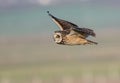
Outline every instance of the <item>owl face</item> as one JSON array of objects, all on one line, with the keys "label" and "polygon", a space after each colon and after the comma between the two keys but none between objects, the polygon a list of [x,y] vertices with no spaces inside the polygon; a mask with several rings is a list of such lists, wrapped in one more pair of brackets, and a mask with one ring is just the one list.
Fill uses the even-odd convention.
[{"label": "owl face", "polygon": [[62,34],[59,32],[55,32],[54,35],[54,41],[58,44],[60,44],[61,43],[63,39],[62,38]]}]

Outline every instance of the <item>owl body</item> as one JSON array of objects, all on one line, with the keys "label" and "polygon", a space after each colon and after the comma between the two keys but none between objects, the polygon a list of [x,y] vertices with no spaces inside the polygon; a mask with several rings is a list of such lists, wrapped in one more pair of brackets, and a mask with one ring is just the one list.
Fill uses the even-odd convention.
[{"label": "owl body", "polygon": [[87,44],[87,41],[84,39],[83,39],[76,35],[68,35],[66,38],[66,44],[69,45],[83,45]]},{"label": "owl body", "polygon": [[79,45],[92,44],[98,44],[95,42],[93,42],[89,40],[82,38],[82,35],[78,34],[79,33],[72,32],[68,33],[67,31],[55,31],[54,36],[54,40],[57,44],[68,45]]},{"label": "owl body", "polygon": [[60,30],[54,32],[54,38],[53,36],[55,43],[63,45],[78,45],[93,44],[97,44],[97,42],[94,42],[85,38],[89,37],[87,36],[91,36],[95,37],[95,34],[93,30],[86,28],[79,28],[76,24],[63,20],[57,18],[52,15],[48,12],[47,12],[50,17],[52,17],[52,20],[57,24],[60,29]]}]

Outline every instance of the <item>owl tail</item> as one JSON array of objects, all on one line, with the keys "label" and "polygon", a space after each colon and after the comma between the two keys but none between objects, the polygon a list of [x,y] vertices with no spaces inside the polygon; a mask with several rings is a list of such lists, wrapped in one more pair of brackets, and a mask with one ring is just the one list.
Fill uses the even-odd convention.
[{"label": "owl tail", "polygon": [[96,44],[97,45],[99,43],[89,40],[87,40],[88,44]]}]

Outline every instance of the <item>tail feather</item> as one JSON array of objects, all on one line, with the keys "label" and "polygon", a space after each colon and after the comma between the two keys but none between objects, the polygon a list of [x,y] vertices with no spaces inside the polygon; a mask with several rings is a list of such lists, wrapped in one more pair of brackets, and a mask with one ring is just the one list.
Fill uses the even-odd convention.
[{"label": "tail feather", "polygon": [[97,45],[99,43],[89,40],[87,40],[89,44],[96,44]]}]

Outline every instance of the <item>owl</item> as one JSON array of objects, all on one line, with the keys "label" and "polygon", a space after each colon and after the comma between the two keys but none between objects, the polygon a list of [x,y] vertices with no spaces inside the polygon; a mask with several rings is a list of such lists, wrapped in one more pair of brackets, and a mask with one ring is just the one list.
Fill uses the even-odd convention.
[{"label": "owl", "polygon": [[56,17],[49,13],[49,11],[47,11],[48,14],[52,19],[58,26],[60,29],[61,30],[54,31],[54,36],[53,36],[55,43],[62,45],[80,45],[93,44],[97,44],[99,43],[86,39],[88,36],[92,36],[95,37],[96,35],[93,30],[86,28],[79,28],[79,26],[71,22],[60,19]]}]

